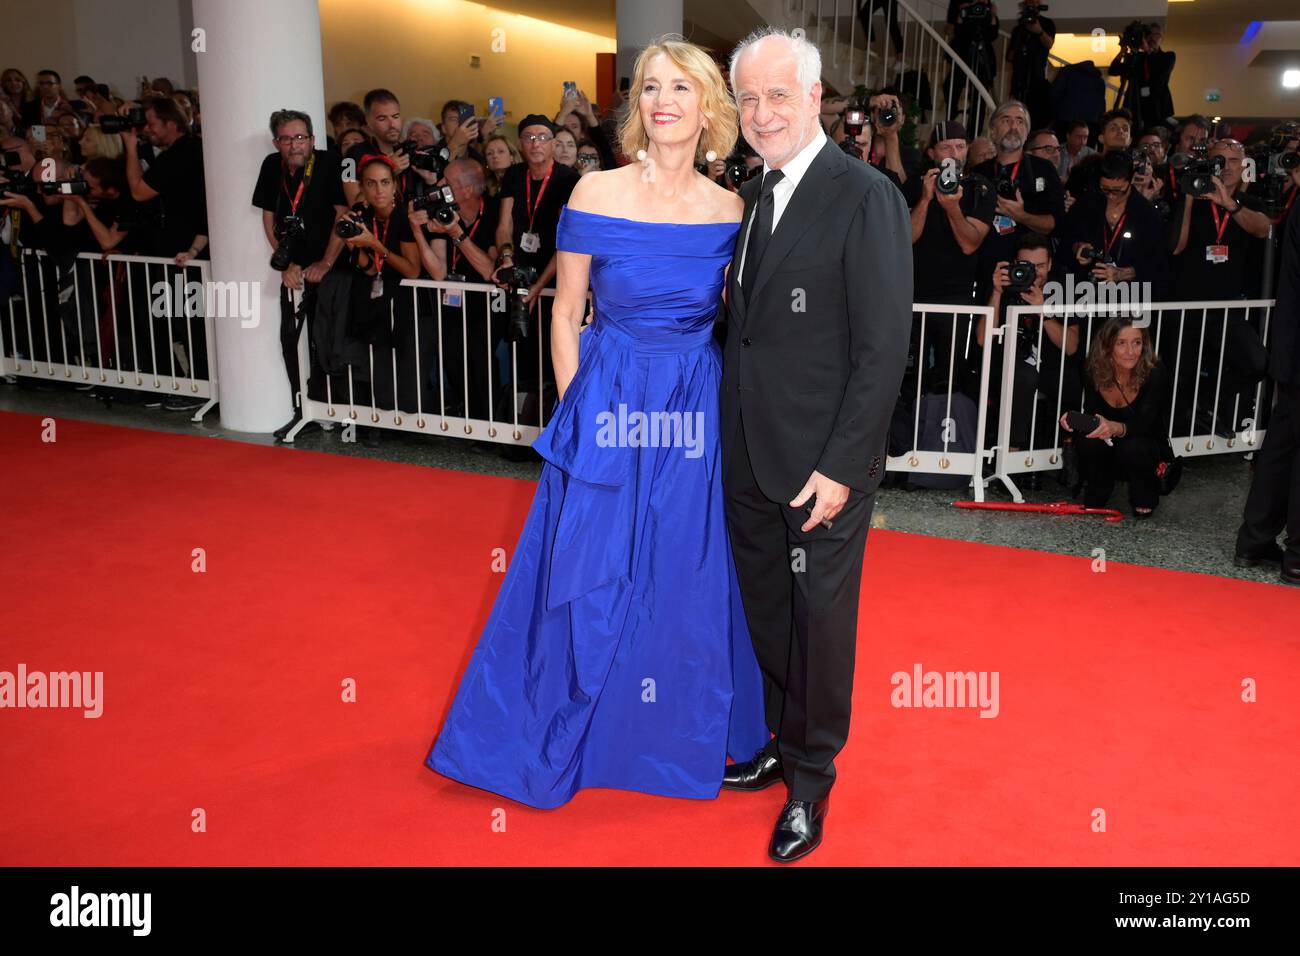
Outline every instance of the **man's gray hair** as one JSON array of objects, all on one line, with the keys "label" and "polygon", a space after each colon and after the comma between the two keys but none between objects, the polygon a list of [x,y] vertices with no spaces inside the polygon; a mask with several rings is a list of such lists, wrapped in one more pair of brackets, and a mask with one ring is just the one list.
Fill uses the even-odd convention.
[{"label": "man's gray hair", "polygon": [[805,37],[801,30],[798,35],[782,28],[770,25],[764,25],[754,30],[741,41],[732,52],[729,63],[729,70],[733,92],[735,88],[736,67],[742,55],[745,51],[758,42],[769,37],[780,37],[788,41],[797,61],[797,80],[804,95],[810,93],[813,84],[821,80],[821,57],[818,48]]},{"label": "man's gray hair", "polygon": [[1029,111],[1027,107],[1023,102],[1016,99],[1008,99],[998,106],[991,116],[989,122],[990,127],[997,118],[1005,113],[1017,108],[1023,110],[1028,117]]},{"label": "man's gray hair", "polygon": [[460,171],[466,173],[473,187],[481,194],[486,190],[486,176],[482,165],[476,160],[467,157],[451,161],[444,172]]}]

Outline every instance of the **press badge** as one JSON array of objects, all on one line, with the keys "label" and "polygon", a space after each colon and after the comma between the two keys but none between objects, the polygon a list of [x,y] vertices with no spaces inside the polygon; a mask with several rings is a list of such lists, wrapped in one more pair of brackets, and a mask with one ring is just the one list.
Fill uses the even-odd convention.
[{"label": "press badge", "polygon": [[1004,214],[999,213],[994,215],[993,225],[999,235],[1008,235],[1015,231],[1016,225],[1015,220]]},{"label": "press badge", "polygon": [[376,275],[373,280],[370,292],[370,299],[382,298],[384,291],[382,276]]},{"label": "press badge", "polygon": [[1043,192],[1045,189],[1045,179],[1042,177],[1036,177],[1035,182],[1035,192]]},{"label": "press badge", "polygon": [[528,253],[534,253],[538,251],[540,247],[540,240],[539,235],[535,232],[524,232],[521,237],[519,245],[521,250]]},{"label": "press badge", "polygon": [[1140,88],[1140,97],[1148,97],[1151,95],[1150,86],[1144,86]]},{"label": "press badge", "polygon": [[442,297],[442,305],[450,307],[460,307],[462,302],[462,292],[459,290],[454,290],[444,289]]},{"label": "press badge", "polygon": [[1206,260],[1212,263],[1219,264],[1227,262],[1229,255],[1229,247],[1226,245],[1211,244],[1206,246]]}]

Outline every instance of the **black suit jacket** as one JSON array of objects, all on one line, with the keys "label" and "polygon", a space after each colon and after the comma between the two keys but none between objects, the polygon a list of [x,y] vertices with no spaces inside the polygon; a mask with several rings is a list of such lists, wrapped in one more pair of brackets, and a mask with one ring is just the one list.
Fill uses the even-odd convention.
[{"label": "black suit jacket", "polygon": [[1283,234],[1279,283],[1276,304],[1271,317],[1270,342],[1270,373],[1276,381],[1293,386],[1300,386],[1300,203],[1289,212]]},{"label": "black suit jacket", "polygon": [[889,424],[905,368],[912,317],[913,277],[909,211],[899,190],[878,170],[845,154],[828,139],[799,182],[770,239],[751,290],[743,291],[739,283],[741,251],[761,186],[760,176],[742,186],[745,210],[728,279],[728,312],[721,405],[724,472],[730,467],[738,422],[742,422],[752,468],[760,490],[773,501],[789,502],[815,470],[864,494],[874,492],[883,477]]}]

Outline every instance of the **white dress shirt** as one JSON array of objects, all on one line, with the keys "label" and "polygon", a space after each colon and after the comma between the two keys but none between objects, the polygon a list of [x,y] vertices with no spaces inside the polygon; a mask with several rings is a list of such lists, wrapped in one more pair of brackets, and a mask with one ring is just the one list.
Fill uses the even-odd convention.
[{"label": "white dress shirt", "polygon": [[[819,124],[816,136],[780,169],[785,177],[774,185],[772,192],[774,203],[772,227],[773,234],[792,195],[814,159],[828,139]],[[749,243],[749,230],[752,229],[754,216],[751,215],[742,249],[740,261],[736,267],[738,285],[743,274],[744,259]],[[763,168],[764,178],[771,167],[765,162]]]}]

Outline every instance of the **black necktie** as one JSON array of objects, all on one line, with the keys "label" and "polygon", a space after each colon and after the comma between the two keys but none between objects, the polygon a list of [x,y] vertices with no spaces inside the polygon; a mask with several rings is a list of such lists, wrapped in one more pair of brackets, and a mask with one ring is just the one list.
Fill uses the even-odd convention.
[{"label": "black necktie", "polygon": [[781,170],[774,169],[768,171],[763,178],[760,195],[751,225],[742,274],[742,289],[747,299],[757,278],[758,267],[771,235],[774,216],[774,201],[773,188],[785,177]]}]

